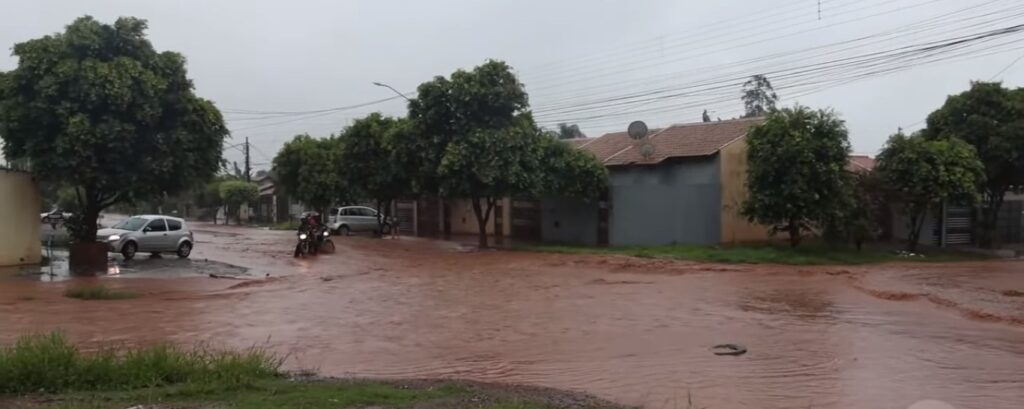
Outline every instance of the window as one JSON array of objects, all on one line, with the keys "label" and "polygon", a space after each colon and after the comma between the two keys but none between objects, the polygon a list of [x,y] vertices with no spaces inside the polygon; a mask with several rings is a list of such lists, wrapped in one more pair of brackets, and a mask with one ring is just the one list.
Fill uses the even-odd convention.
[{"label": "window", "polygon": [[114,229],[118,229],[132,231],[137,231],[142,228],[145,224],[147,220],[139,217],[133,217],[122,221],[113,226]]},{"label": "window", "polygon": [[182,229],[182,223],[176,220],[168,219],[166,219],[167,226],[169,231],[178,231]]},{"label": "window", "polygon": [[332,208],[330,212],[330,215],[333,216],[337,216],[339,213],[340,208]]},{"label": "window", "polygon": [[164,219],[153,219],[147,227],[149,228],[151,232],[164,232],[168,230],[164,222]]},{"label": "window", "polygon": [[353,210],[354,209],[348,208],[344,208],[342,209],[341,210],[341,215],[344,216],[350,216],[354,215]]},{"label": "window", "polygon": [[371,217],[375,217],[377,213],[373,210],[368,208],[358,208],[356,209],[355,209],[358,213],[359,216]]}]

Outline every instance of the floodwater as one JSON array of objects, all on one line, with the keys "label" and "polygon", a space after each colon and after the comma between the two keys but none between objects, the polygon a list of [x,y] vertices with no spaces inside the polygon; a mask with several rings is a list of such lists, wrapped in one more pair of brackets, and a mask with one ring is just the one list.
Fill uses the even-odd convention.
[{"label": "floodwater", "polygon": [[[60,329],[88,347],[122,343],[143,344],[170,340],[181,343],[207,342],[225,346],[264,345],[287,356],[292,369],[314,369],[325,375],[377,377],[445,377],[539,385],[587,392],[623,403],[654,408],[685,408],[689,395],[698,408],[905,408],[921,400],[942,400],[958,408],[1017,409],[1024,407],[1024,300],[1011,290],[1024,291],[1024,262],[995,262],[931,265],[914,263],[858,268],[731,266],[607,257],[558,255],[500,251],[471,252],[454,243],[409,239],[335,238],[338,253],[300,260],[291,258],[292,233],[200,225],[192,261],[205,259],[245,267],[245,280],[217,279],[186,274],[174,279],[158,278],[160,274],[122,274],[49,283],[20,276],[0,276],[0,343],[27,332]],[[139,291],[141,298],[121,301],[84,301],[62,298],[65,287],[97,282]],[[709,348],[720,343],[741,343],[750,351],[742,356],[715,356]],[[151,260],[139,260],[135,269],[145,273]],[[179,260],[167,259],[152,265],[162,268]]]}]

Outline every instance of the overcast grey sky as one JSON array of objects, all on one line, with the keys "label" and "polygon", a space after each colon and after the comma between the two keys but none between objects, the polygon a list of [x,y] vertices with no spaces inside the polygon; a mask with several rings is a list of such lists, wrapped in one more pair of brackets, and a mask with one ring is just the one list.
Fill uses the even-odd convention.
[{"label": "overcast grey sky", "polygon": [[[5,2],[0,18],[0,44],[5,46],[58,31],[75,18],[87,13],[107,23],[122,15],[148,19],[150,38],[157,49],[184,53],[199,95],[214,101],[226,114],[236,142],[247,135],[257,148],[253,161],[265,164],[292,135],[305,132],[320,136],[339,131],[354,117],[375,111],[404,115],[404,100],[395,100],[362,108],[312,115],[246,114],[239,111],[309,111],[352,105],[394,96],[390,91],[370,84],[379,80],[405,92],[436,75],[446,75],[459,68],[470,68],[489,58],[505,60],[521,74],[541,125],[550,126],[562,119],[577,123],[590,136],[624,129],[630,120],[643,119],[652,127],[698,121],[703,108],[724,119],[741,114],[740,87],[729,82],[754,74],[809,66],[1024,23],[1020,0],[823,0],[820,21],[817,0],[619,1],[571,0],[464,1],[450,0],[393,1],[263,1],[22,0]],[[874,154],[899,126],[916,128],[927,113],[941,105],[946,95],[967,89],[971,80],[992,78],[996,74],[1010,86],[1024,86],[1024,61],[1010,65],[1024,54],[1023,36],[1014,34],[996,42],[947,54],[933,54],[930,63],[891,73],[873,72],[871,65],[792,77],[780,73],[775,81],[783,103],[835,108],[847,121],[855,151]],[[903,67],[927,61],[918,55],[888,59],[883,67]],[[16,60],[7,53],[0,55],[0,71],[15,68]],[[649,92],[663,98],[630,100],[620,97]],[[700,92],[692,84],[719,85]],[[239,159],[238,151],[228,151],[229,160]],[[818,46],[813,55],[797,53]]]}]

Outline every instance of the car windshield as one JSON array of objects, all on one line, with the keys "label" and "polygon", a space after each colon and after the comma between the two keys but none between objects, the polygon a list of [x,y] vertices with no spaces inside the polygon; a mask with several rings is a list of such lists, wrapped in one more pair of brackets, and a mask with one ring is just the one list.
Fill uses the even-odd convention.
[{"label": "car windshield", "polygon": [[136,231],[146,224],[148,220],[140,217],[132,217],[114,225],[113,228],[123,230]]}]

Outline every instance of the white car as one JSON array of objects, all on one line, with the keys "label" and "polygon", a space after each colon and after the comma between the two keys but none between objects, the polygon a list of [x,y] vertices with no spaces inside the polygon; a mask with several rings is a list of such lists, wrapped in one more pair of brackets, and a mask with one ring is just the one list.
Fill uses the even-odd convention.
[{"label": "white car", "polygon": [[107,243],[111,252],[121,253],[125,260],[130,260],[139,252],[158,254],[163,252],[174,253],[181,258],[187,258],[193,249],[194,241],[193,233],[189,230],[184,220],[179,218],[159,215],[140,215],[123,220],[110,228],[102,229],[97,232],[97,240]]},{"label": "white car", "polygon": [[391,228],[391,224],[386,222],[381,225],[379,223],[381,216],[376,209],[360,206],[348,206],[344,207],[337,207],[330,209],[327,221],[327,226],[337,235],[347,235],[352,232],[363,231],[374,232],[385,235],[390,234]]}]

